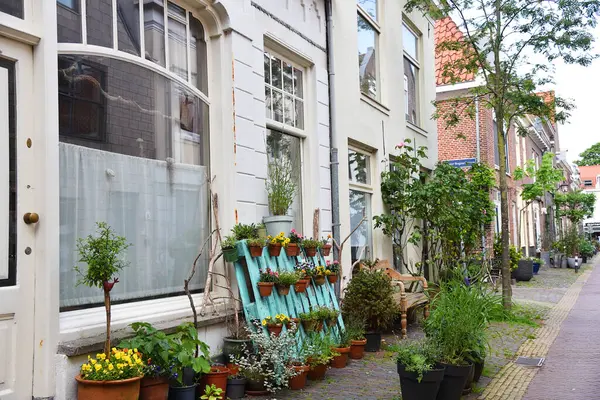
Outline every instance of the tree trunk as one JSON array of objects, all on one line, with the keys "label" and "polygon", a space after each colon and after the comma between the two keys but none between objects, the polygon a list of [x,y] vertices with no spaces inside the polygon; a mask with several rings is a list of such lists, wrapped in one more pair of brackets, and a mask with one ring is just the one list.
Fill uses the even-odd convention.
[{"label": "tree trunk", "polygon": [[110,291],[104,288],[104,302],[106,313],[106,336],[104,352],[108,358],[110,356],[111,346],[111,310]]}]

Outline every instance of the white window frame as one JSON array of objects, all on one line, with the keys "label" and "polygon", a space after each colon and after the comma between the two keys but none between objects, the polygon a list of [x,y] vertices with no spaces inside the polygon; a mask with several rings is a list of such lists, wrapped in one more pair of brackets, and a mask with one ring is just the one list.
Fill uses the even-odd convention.
[{"label": "white window frame", "polygon": [[[355,146],[349,144],[348,150],[368,156],[368,176],[369,174],[368,184],[365,184],[353,181],[349,179],[349,192],[353,190],[367,194],[370,198],[369,205],[370,210],[367,210],[367,221],[368,227],[366,228],[372,231],[371,219],[373,212],[372,207],[374,190],[373,181],[373,163],[375,154]],[[369,236],[370,240],[368,247],[370,250],[371,254],[363,254],[363,258],[368,256],[372,257],[375,252],[372,232]],[[349,213],[347,217],[351,217]]]},{"label": "white window frame", "polygon": [[[382,31],[379,21],[380,13],[380,4],[381,0],[377,0],[376,5],[376,11],[377,19],[374,18],[357,3],[357,15],[365,20],[371,27],[374,31],[375,37],[374,45],[376,70],[376,95],[373,97],[365,93],[361,90],[360,79],[360,74],[359,77],[359,92],[362,98],[372,100],[379,103],[382,101],[381,69],[381,64],[380,60],[381,56],[380,50],[380,38]],[[357,27],[357,34],[358,32],[358,25]],[[358,65],[358,66],[360,70],[360,65]]]},{"label": "white window frame", "polygon": [[[191,35],[189,24],[189,13],[199,20],[205,30],[205,35],[207,58],[207,74],[211,75],[211,49],[207,21],[199,15],[197,11],[184,4],[179,0],[170,1],[186,10],[186,20],[188,79],[184,79],[169,69],[168,4],[168,0],[163,0],[165,40],[165,67],[145,59],[144,19],[143,6],[139,8],[140,28],[140,56],[129,53],[118,49],[117,15],[115,11],[117,0],[112,0],[113,48],[87,44],[87,27],[86,0],[79,0],[79,12],[81,16],[82,43],[57,43],[57,54],[98,56],[124,61],[144,68],[157,73],[181,85],[210,107],[209,97],[191,82],[190,53]],[[161,326],[170,327],[180,323],[182,318],[190,318],[190,303],[186,295],[154,299],[139,299],[129,302],[112,306],[112,325],[115,330],[126,329],[130,323],[141,320],[153,323],[161,323]],[[59,342],[62,342],[101,336],[105,329],[105,311],[103,306],[59,312]],[[200,307],[203,303],[204,293],[196,293],[191,295],[196,307]],[[27,17],[31,10],[30,0],[25,0]],[[220,301],[213,305],[208,305],[208,310],[222,305]],[[209,132],[213,131],[213,122],[211,118]],[[221,293],[221,289],[212,289],[212,292]],[[0,14],[0,24],[3,19]]]},{"label": "white window frame", "polygon": [[[403,46],[403,60],[402,67],[404,79],[405,103],[405,118],[407,124],[420,128],[422,124],[422,110],[420,98],[421,88],[421,76],[420,78],[421,66],[419,60],[410,55]],[[404,59],[407,59],[409,63],[413,65],[417,71],[415,87],[415,99],[417,114],[415,123],[409,121],[406,117],[409,111],[408,104],[408,78],[404,70]],[[421,56],[421,49],[422,35],[414,28],[412,22],[403,16],[402,25],[416,37],[416,54],[419,59]],[[403,37],[401,41],[405,41]]]},{"label": "white window frame", "polygon": [[[291,64],[295,68],[302,72],[302,92],[303,96],[301,98],[292,93],[293,99],[300,98],[304,106],[303,111],[303,128],[299,128],[285,123],[285,118],[283,118],[283,122],[278,121],[273,118],[266,117],[266,124],[271,128],[293,136],[297,136],[302,139],[306,137],[307,122],[308,122],[307,114],[308,106],[307,108],[308,99],[307,86],[308,68],[299,63],[292,60],[271,47],[265,46],[263,53],[267,53],[278,58],[284,62]],[[263,77],[263,87],[269,86],[273,91],[273,86],[265,81],[265,77]],[[286,92],[282,88],[282,93],[284,96]],[[271,110],[271,117],[273,116],[272,108]]]}]

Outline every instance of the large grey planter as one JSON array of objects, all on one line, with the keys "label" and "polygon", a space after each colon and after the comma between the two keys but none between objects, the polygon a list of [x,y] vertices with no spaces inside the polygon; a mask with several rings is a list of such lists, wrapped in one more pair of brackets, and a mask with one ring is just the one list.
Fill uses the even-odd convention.
[{"label": "large grey planter", "polygon": [[[575,268],[575,257],[569,257],[568,256],[567,261],[568,268]],[[578,258],[578,262],[579,268],[581,265],[581,258]]]},{"label": "large grey planter", "polygon": [[567,268],[568,266],[567,257],[565,255],[561,255],[561,259],[560,268]]},{"label": "large grey planter", "polygon": [[512,272],[512,276],[518,281],[528,281],[532,279],[533,275],[533,261],[529,260],[520,260],[518,263],[518,268]]},{"label": "large grey planter", "polygon": [[293,220],[291,216],[270,216],[268,217],[263,217],[263,221],[265,225],[268,235],[276,236],[283,231],[286,236],[290,233],[292,226],[292,222]]},{"label": "large grey planter", "polygon": [[540,258],[546,266],[550,266],[550,252],[546,251],[542,251],[540,257]]}]

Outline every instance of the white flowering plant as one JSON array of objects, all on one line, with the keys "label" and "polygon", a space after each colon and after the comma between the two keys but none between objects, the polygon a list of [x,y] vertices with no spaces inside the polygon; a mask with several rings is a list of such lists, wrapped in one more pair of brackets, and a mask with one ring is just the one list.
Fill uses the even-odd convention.
[{"label": "white flowering plant", "polygon": [[248,328],[249,336],[254,345],[250,348],[245,346],[242,354],[238,356],[232,355],[231,362],[239,366],[239,375],[244,376],[248,380],[258,382],[263,382],[265,387],[269,392],[274,393],[288,386],[289,379],[297,374],[291,366],[292,361],[296,360],[298,356],[296,340],[291,330],[284,331],[278,336],[272,335],[266,336],[260,322],[252,328]]}]

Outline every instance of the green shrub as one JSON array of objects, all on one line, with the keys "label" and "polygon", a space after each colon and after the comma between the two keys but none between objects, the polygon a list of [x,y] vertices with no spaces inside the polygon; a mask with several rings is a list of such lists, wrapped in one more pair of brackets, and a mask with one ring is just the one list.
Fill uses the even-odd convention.
[{"label": "green shrub", "polygon": [[221,244],[221,248],[224,250],[231,249],[235,248],[237,241],[235,237],[233,236],[226,236],[223,240]]},{"label": "green shrub", "polygon": [[397,345],[391,346],[390,350],[395,351],[397,354],[396,361],[405,367],[406,371],[416,373],[418,377],[419,383],[422,379],[424,374],[434,368],[440,357],[439,350],[434,342],[430,340],[423,341],[404,341]]},{"label": "green shrub", "polygon": [[251,239],[258,238],[258,227],[253,223],[251,224],[236,224],[231,230],[232,233],[236,240],[240,241],[241,240]]},{"label": "green shrub", "polygon": [[366,328],[373,331],[378,331],[383,330],[389,327],[398,313],[399,309],[393,298],[393,289],[390,278],[381,271],[368,271],[362,270],[357,273],[349,283],[345,290],[345,294],[342,308],[342,312],[347,319],[359,318],[365,321]]},{"label": "green shrub", "polygon": [[282,272],[280,273],[279,274],[279,278],[277,282],[277,284],[285,286],[290,286],[295,284],[298,280],[298,274],[295,272]]}]

